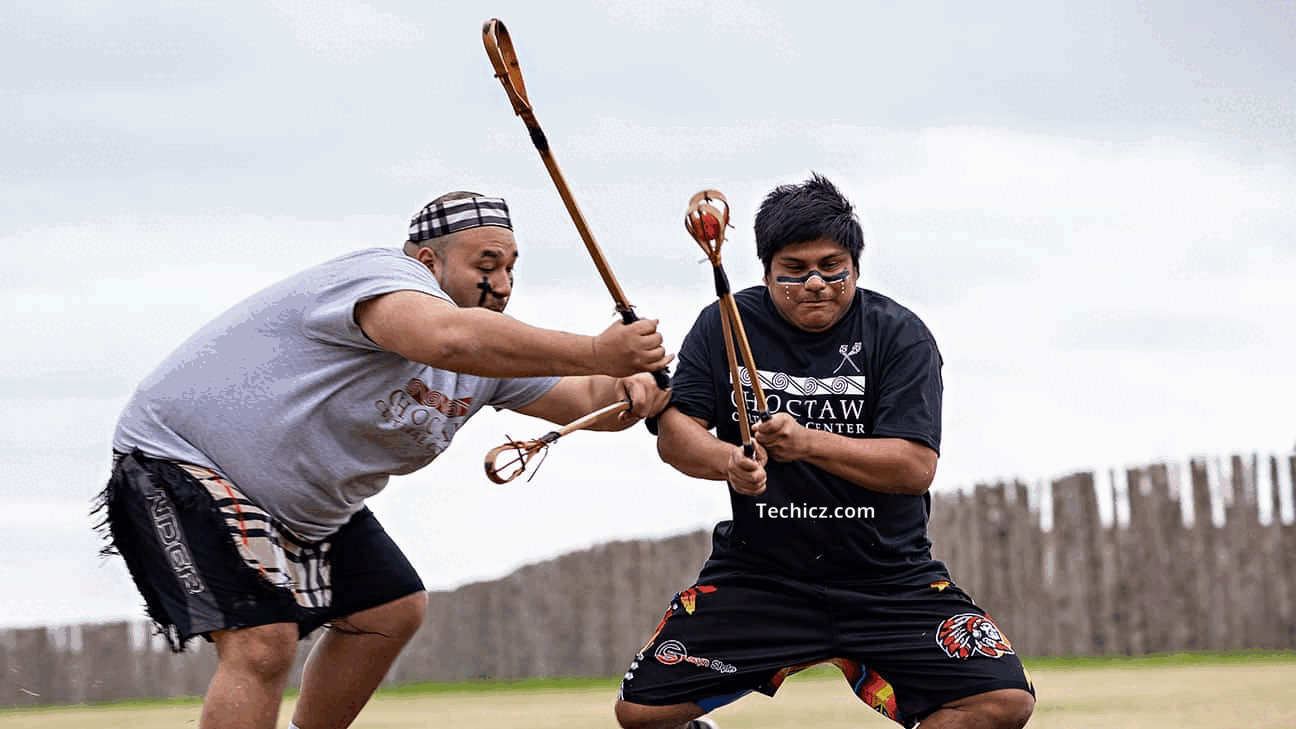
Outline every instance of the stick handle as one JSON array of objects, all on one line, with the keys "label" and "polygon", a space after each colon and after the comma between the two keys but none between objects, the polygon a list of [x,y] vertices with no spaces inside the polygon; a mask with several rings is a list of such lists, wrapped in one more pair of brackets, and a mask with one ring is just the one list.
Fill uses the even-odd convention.
[{"label": "stick handle", "polygon": [[[525,89],[525,84],[510,35],[502,21],[493,18],[485,22],[482,30],[485,49],[498,78],[503,86],[517,115],[521,118],[528,131],[533,144],[538,152],[601,278],[614,301],[616,310],[627,324],[637,321],[638,317],[615,276],[604,254],[595,239],[584,216],[575,200],[553,155],[546,137],[535,115]],[[669,373],[664,369],[652,373],[657,387],[663,391],[670,387]],[[651,423],[648,428],[655,431]]]},{"label": "stick handle", "polygon": [[516,114],[521,117],[537,150],[597,269],[616,305],[617,311],[623,313],[632,309],[624,292],[613,274],[604,254],[594,238],[552,154],[548,141],[535,116],[533,107],[528,99],[522,74],[510,36],[502,21],[490,18],[483,26],[483,44],[494,69],[508,96]]},{"label": "stick handle", "polygon": [[762,388],[754,359],[736,303],[731,293],[721,297],[721,306],[732,320],[734,332],[734,339],[744,366],[748,372],[751,386],[757,405],[757,415],[762,421],[770,418],[765,395]]},{"label": "stick handle", "polygon": [[726,357],[730,373],[730,377],[733,389],[744,453],[749,458],[754,457],[754,449],[749,416],[741,383],[739,372],[733,331],[728,311],[722,306],[720,312]]},{"label": "stick handle", "polygon": [[629,400],[622,400],[592,412],[540,438],[547,442],[551,442],[574,431],[588,427],[601,418],[614,413],[618,413],[628,410],[631,404]]},{"label": "stick handle", "polygon": [[[714,282],[726,338],[729,344],[736,347],[748,372],[757,407],[757,416],[762,420],[768,420],[770,416],[756,366],[735,300],[732,294],[727,277],[717,255],[713,262]],[[736,395],[740,395],[740,383],[735,381]]]},{"label": "stick handle", "polygon": [[606,258],[594,237],[583,215],[571,193],[550,151],[546,149],[542,150],[537,146],[543,161],[577,230],[593,261],[598,272],[616,305],[616,310],[624,316],[626,312],[632,312],[632,306],[612,271]]}]

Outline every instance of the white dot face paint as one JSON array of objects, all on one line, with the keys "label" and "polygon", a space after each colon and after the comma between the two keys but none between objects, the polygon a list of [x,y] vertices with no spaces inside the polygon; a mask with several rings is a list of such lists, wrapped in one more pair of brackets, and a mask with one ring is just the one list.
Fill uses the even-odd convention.
[{"label": "white dot face paint", "polygon": [[830,284],[844,281],[849,277],[850,273],[849,268],[836,274],[826,275],[816,270],[812,270],[801,276],[797,277],[784,275],[775,277],[775,282],[784,285],[804,285],[808,283],[811,277],[817,277],[825,283]]},{"label": "white dot face paint", "polygon": [[772,296],[772,300],[779,313],[792,325],[809,332],[825,331],[844,316],[854,298],[854,294],[857,272],[849,252],[843,246],[829,239],[790,244],[779,250],[772,258],[765,280]]}]

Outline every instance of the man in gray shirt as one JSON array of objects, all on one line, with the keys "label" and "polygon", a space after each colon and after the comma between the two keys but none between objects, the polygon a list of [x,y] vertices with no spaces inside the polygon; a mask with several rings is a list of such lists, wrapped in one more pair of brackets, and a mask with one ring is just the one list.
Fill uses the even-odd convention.
[{"label": "man in gray shirt", "polygon": [[189,638],[201,635],[215,643],[219,662],[203,705],[200,727],[273,727],[299,639],[328,624],[307,664],[292,726],[302,729],[349,726],[422,622],[428,601],[419,576],[363,503],[395,475],[411,473],[436,459],[466,420],[487,404],[562,423],[627,398],[633,407],[597,428],[616,431],[661,411],[668,399],[648,374],[670,364],[654,319],[614,324],[595,337],[531,327],[502,314],[511,293],[517,250],[505,201],[461,191],[434,199],[414,217],[404,249],[373,248],[338,257],[270,286],[227,311],[180,345],[137,389],[116,425],[113,475],[99,499],[112,551],[122,555],[153,619],[178,652]]}]

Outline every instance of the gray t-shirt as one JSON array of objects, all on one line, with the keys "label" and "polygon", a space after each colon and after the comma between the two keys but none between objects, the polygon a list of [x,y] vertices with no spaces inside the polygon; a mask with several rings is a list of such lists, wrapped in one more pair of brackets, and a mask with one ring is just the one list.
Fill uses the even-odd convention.
[{"label": "gray t-shirt", "polygon": [[190,337],[141,383],[120,417],[113,440],[114,449],[201,465],[218,471],[301,538],[315,542],[329,536],[387,484],[390,476],[410,473],[430,463],[445,449],[464,422],[485,405],[514,409],[533,403],[559,382],[557,377],[495,379],[441,370],[408,360],[371,342],[353,316],[356,303],[392,291],[413,290],[450,301],[426,267],[397,249],[376,248],[350,253],[309,269],[265,289],[233,307]]}]

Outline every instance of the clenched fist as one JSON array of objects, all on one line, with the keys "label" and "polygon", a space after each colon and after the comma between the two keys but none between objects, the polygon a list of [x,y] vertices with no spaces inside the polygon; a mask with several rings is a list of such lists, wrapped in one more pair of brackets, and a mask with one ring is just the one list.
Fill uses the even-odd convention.
[{"label": "clenched fist", "polygon": [[801,425],[788,413],[780,412],[772,415],[769,419],[756,423],[752,429],[754,439],[766,449],[770,458],[778,462],[788,462],[805,459],[807,451],[807,441],[808,433],[805,427]]},{"label": "clenched fist", "polygon": [[726,476],[731,488],[740,494],[752,496],[765,492],[767,476],[764,467],[768,460],[767,451],[757,443],[753,443],[755,452],[753,457],[748,457],[744,455],[742,446],[733,447],[726,469]]},{"label": "clenched fist", "polygon": [[662,337],[656,330],[658,320],[641,319],[629,324],[616,322],[594,338],[593,355],[598,371],[614,377],[625,377],[642,372],[650,372],[666,368],[675,357],[666,354]]},{"label": "clenched fist", "polygon": [[621,413],[621,421],[628,421],[657,416],[670,402],[670,390],[662,390],[658,388],[655,381],[651,375],[642,373],[617,380],[617,391],[622,398],[631,401],[631,409]]}]

